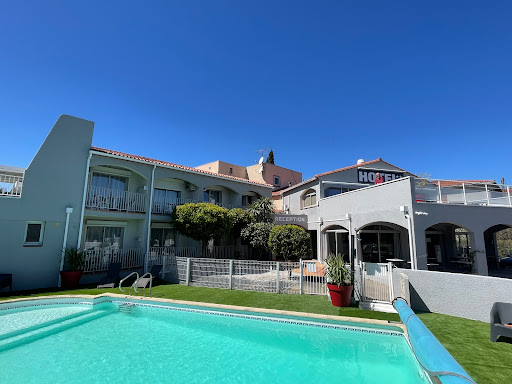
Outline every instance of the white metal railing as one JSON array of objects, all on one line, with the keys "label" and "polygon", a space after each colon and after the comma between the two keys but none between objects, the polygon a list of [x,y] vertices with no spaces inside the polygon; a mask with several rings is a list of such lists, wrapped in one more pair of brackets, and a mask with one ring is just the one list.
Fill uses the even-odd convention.
[{"label": "white metal railing", "polygon": [[393,299],[392,270],[392,263],[369,263],[363,262],[361,270],[361,291],[362,301],[377,302],[390,303]]},{"label": "white metal railing", "polygon": [[155,201],[153,202],[152,213],[159,214],[171,214],[175,207],[181,205],[191,203],[197,203],[200,201],[189,199],[178,198],[174,200],[169,202],[165,201]]},{"label": "white metal railing", "polygon": [[145,212],[146,200],[145,194],[93,186],[89,186],[86,198],[85,206],[90,209],[112,211],[140,212],[141,213]]},{"label": "white metal railing", "polygon": [[318,276],[307,275],[307,262],[286,262],[214,259],[183,257],[177,257],[173,255],[162,255],[160,259],[150,257],[150,265],[158,263],[163,264],[162,276],[167,280],[187,285],[266,292],[298,294],[316,294],[325,295],[327,291],[324,276],[320,273],[325,270],[325,265],[318,263]]},{"label": "white metal railing", "polygon": [[0,196],[12,196],[17,197],[21,196],[23,180],[24,176],[22,175],[17,176],[8,174],[0,173]]},{"label": "white metal railing", "polygon": [[151,265],[156,264],[163,264],[163,257],[170,256],[197,258],[229,259],[239,258],[242,259],[247,259],[250,254],[249,246],[245,245],[238,246],[230,245],[231,246],[195,247],[151,247],[149,254],[149,261]]},{"label": "white metal railing", "polygon": [[326,268],[327,268],[325,263],[321,263],[315,260],[303,260],[302,263],[302,279],[301,283],[302,293],[306,294],[321,295],[327,295],[327,287],[325,278]]},{"label": "white metal railing", "polygon": [[120,249],[98,248],[99,249],[85,250],[86,256],[85,261],[84,272],[99,272],[108,270],[109,264],[113,262],[120,262],[123,269],[141,268],[144,263],[144,251],[142,248],[124,249]]},{"label": "white metal railing", "polygon": [[501,186],[494,183],[480,183],[460,181],[441,180],[431,181],[415,178],[415,198],[417,202],[458,204],[471,205],[504,206],[512,207],[512,201],[511,196],[512,186]]}]

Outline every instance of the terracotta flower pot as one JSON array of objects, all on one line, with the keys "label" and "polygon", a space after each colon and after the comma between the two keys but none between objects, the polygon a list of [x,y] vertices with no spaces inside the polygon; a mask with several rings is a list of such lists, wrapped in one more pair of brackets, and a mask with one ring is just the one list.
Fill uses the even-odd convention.
[{"label": "terracotta flower pot", "polygon": [[334,306],[341,307],[346,307],[350,306],[351,297],[353,288],[353,285],[342,286],[338,287],[337,285],[327,284],[328,288],[330,292],[331,301]]},{"label": "terracotta flower pot", "polygon": [[77,288],[79,284],[80,279],[83,273],[83,271],[79,270],[81,271],[62,271],[60,272],[61,278],[61,287],[66,289],[70,289]]}]

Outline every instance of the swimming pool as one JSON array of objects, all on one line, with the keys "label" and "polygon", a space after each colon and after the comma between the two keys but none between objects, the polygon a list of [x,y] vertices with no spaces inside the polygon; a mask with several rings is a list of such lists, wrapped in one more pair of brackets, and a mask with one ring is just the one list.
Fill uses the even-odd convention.
[{"label": "swimming pool", "polygon": [[0,382],[9,383],[230,383],[426,383],[430,382],[415,359],[406,338],[399,328],[301,317],[278,316],[274,314],[249,312],[107,297],[93,299],[56,299],[34,300],[0,305]]}]

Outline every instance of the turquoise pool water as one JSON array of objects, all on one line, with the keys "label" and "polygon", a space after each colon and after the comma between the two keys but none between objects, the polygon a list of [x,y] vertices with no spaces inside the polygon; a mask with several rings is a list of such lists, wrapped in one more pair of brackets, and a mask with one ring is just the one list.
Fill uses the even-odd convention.
[{"label": "turquoise pool water", "polygon": [[250,314],[240,316],[232,313],[207,313],[184,307],[122,306],[120,311],[118,302],[90,305],[49,305],[0,311],[0,383],[264,383],[406,383],[411,384],[429,382],[419,367],[403,335],[377,328],[360,328],[347,325],[308,322]]}]

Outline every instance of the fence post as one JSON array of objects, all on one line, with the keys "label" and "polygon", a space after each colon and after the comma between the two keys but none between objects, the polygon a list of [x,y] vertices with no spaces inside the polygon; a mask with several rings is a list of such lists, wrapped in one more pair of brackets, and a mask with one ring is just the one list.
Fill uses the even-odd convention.
[{"label": "fence post", "polygon": [[280,262],[276,262],[276,293],[280,293],[280,283],[279,279],[280,271]]},{"label": "fence post", "polygon": [[191,259],[189,258],[187,258],[186,269],[186,285],[189,286],[190,284],[190,273]]},{"label": "fence post", "polygon": [[442,193],[440,181],[438,181],[438,195],[439,193],[438,203],[442,203]]},{"label": "fence post", "polygon": [[490,204],[490,198],[489,193],[488,186],[489,185],[485,184],[486,195],[487,203],[488,207]]},{"label": "fence post", "polygon": [[465,185],[466,184],[462,183],[463,193],[464,200],[464,204],[467,205],[467,203],[466,192]]},{"label": "fence post", "polygon": [[162,256],[162,277],[165,278],[166,268],[167,264],[166,260],[167,262],[167,256],[163,255],[165,256]]},{"label": "fence post", "polygon": [[511,199],[510,190],[511,187],[507,186],[507,191],[508,199],[509,207],[512,207],[512,203]]},{"label": "fence post", "polygon": [[233,268],[234,262],[231,258],[231,260],[229,260],[229,289],[232,290],[233,288]]},{"label": "fence post", "polygon": [[393,278],[393,263],[389,262],[388,263],[388,276],[389,292],[390,302],[392,302],[394,298]]},{"label": "fence post", "polygon": [[301,258],[299,262],[300,274],[300,294],[302,295],[304,293],[303,280],[303,261]]}]

